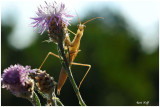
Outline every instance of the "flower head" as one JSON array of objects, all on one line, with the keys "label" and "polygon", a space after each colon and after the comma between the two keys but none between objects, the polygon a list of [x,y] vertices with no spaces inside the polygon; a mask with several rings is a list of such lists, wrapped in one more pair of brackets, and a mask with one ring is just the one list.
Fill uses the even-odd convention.
[{"label": "flower head", "polygon": [[35,89],[37,89],[44,94],[46,99],[47,99],[47,103],[48,107],[50,105],[52,105],[52,100],[50,100],[54,97],[56,97],[55,94],[55,90],[57,83],[55,82],[53,77],[52,77],[47,73],[45,72],[47,71],[43,71],[38,69],[34,72],[29,74],[31,75],[30,76],[33,80],[34,78],[34,80],[36,84],[34,84],[38,87]]},{"label": "flower head", "polygon": [[14,66],[12,65],[3,71],[4,73],[2,75],[2,81],[1,79],[2,84],[2,88],[5,88],[11,91],[15,96],[20,97],[31,97],[33,93],[33,87],[34,85],[33,80],[28,77],[29,73],[34,71],[30,69],[30,66],[25,66],[25,67],[21,65],[17,64],[17,65],[15,64]]},{"label": "flower head", "polygon": [[47,71],[38,70],[32,73],[30,73],[30,77],[35,80],[37,86],[40,91],[45,94],[50,94],[51,95],[52,94],[54,89],[56,85],[56,81],[55,83],[53,76],[52,78],[48,73],[45,72]]},{"label": "flower head", "polygon": [[43,34],[43,33],[47,28],[48,30],[50,26],[51,28],[51,24],[55,26],[53,27],[57,27],[57,25],[60,29],[62,25],[68,26],[70,21],[71,21],[73,16],[69,14],[66,10],[65,5],[63,3],[57,4],[56,2],[52,3],[47,3],[45,0],[45,5],[47,5],[42,7],[41,4],[39,8],[38,6],[38,12],[36,12],[37,16],[38,17],[32,18],[30,18],[34,20],[35,21],[30,24],[33,24],[33,27],[38,28],[40,28],[39,33]]}]

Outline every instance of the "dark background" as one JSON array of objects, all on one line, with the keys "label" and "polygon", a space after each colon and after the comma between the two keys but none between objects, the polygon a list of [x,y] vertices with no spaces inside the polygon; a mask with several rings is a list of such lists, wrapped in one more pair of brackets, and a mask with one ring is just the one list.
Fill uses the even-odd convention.
[{"label": "dark background", "polygon": [[[104,17],[104,20],[100,19],[90,22],[86,26],[81,42],[80,50],[82,50],[78,54],[75,62],[83,63],[93,65],[89,73],[85,79],[80,89],[81,94],[83,98],[87,105],[92,106],[132,106],[137,105],[136,102],[140,102],[149,101],[149,105],[154,106],[159,104],[159,46],[152,54],[148,54],[142,50],[138,36],[138,33],[134,32],[127,23],[125,19],[117,12],[113,12],[107,8],[104,8],[102,14],[91,11],[89,12],[82,22],[84,22],[89,19],[99,16]],[[4,22],[1,26],[1,71],[8,67],[12,64],[16,64],[29,65],[33,68],[38,68],[44,59],[48,52],[52,52],[57,54],[56,44],[50,43],[43,43],[42,41],[49,39],[46,32],[41,36],[37,33],[36,37],[37,37],[36,41],[30,46],[27,48],[20,50],[15,49],[8,43],[7,39],[10,33],[13,31],[14,25],[7,25],[6,26]],[[18,98],[13,95],[5,89],[1,89],[1,105],[6,106],[20,106],[24,105],[29,107],[31,104],[30,102],[24,99]],[[62,89],[60,97],[58,96],[64,105],[79,105],[78,101],[69,80],[67,81]],[[61,67],[60,62],[56,57],[50,56],[42,68],[42,70],[45,70],[58,81],[59,74]],[[72,66],[72,72],[78,85],[80,81],[88,68],[80,66]],[[76,24],[79,22],[75,23],[68,27],[73,31],[76,32],[77,29]],[[44,101],[40,101],[44,104],[46,102],[40,97]],[[75,37],[71,33],[71,38]],[[145,104],[139,104],[142,105],[147,105]]]}]

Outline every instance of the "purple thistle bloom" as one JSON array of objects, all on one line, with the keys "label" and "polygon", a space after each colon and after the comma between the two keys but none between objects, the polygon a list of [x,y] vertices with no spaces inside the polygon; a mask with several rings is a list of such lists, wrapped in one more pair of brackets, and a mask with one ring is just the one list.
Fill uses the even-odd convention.
[{"label": "purple thistle bloom", "polygon": [[39,8],[38,6],[38,12],[36,12],[37,16],[38,17],[32,18],[30,18],[34,20],[35,21],[30,24],[33,24],[33,27],[38,28],[40,28],[39,33],[43,34],[44,31],[49,28],[49,24],[54,21],[55,22],[57,26],[61,26],[62,23],[66,25],[67,27],[69,24],[69,23],[72,19],[73,15],[71,15],[67,12],[64,4],[63,3],[59,4],[55,3],[57,2],[51,3],[48,4],[45,0],[45,2],[46,6],[42,7],[41,4]]},{"label": "purple thistle bloom", "polygon": [[31,80],[28,76],[30,72],[32,72],[34,71],[30,69],[30,66],[25,66],[25,67],[21,65],[17,64],[17,65],[15,64],[14,66],[12,65],[3,71],[4,73],[3,72],[1,80],[2,84],[2,88],[5,88],[11,91],[15,96],[20,97],[31,97],[33,93],[33,80]]}]

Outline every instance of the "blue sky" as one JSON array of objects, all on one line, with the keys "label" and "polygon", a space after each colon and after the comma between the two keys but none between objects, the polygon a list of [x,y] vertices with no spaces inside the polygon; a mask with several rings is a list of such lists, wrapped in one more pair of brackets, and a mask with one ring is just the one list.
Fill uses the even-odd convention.
[{"label": "blue sky", "polygon": [[[152,53],[158,46],[159,38],[158,31],[159,29],[157,24],[159,23],[159,2],[157,1],[152,0],[142,1],[90,1],[80,1],[76,0],[74,1],[68,0],[64,0],[64,1],[69,9],[74,11],[70,11],[75,14],[75,9],[78,13],[80,18],[82,19],[86,16],[87,10],[94,9],[97,11],[101,9],[105,6],[107,6],[115,10],[116,10],[120,11],[127,21],[141,36],[139,37],[141,41],[142,49],[148,53]],[[37,7],[41,4],[45,4],[43,0],[2,0],[1,3],[1,14],[2,22],[0,22],[5,24],[10,23],[8,16],[11,16],[15,18],[14,23],[15,21],[16,26],[14,29],[13,33],[9,36],[8,41],[12,46],[18,49],[24,49],[30,45],[36,38],[34,34],[33,28],[29,25],[31,22],[30,17],[34,17],[35,15],[35,11],[37,11]],[[73,22],[74,22],[78,23],[76,17]]]}]

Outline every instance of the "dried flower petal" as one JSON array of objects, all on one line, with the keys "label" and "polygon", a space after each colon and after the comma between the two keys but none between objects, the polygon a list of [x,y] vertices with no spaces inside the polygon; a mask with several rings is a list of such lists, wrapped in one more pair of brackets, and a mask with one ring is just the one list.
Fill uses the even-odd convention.
[{"label": "dried flower petal", "polygon": [[53,76],[52,78],[48,73],[45,72],[47,71],[38,70],[32,73],[30,73],[30,77],[35,80],[37,86],[40,91],[45,94],[52,94],[54,89],[56,85],[56,81],[55,83]]}]

